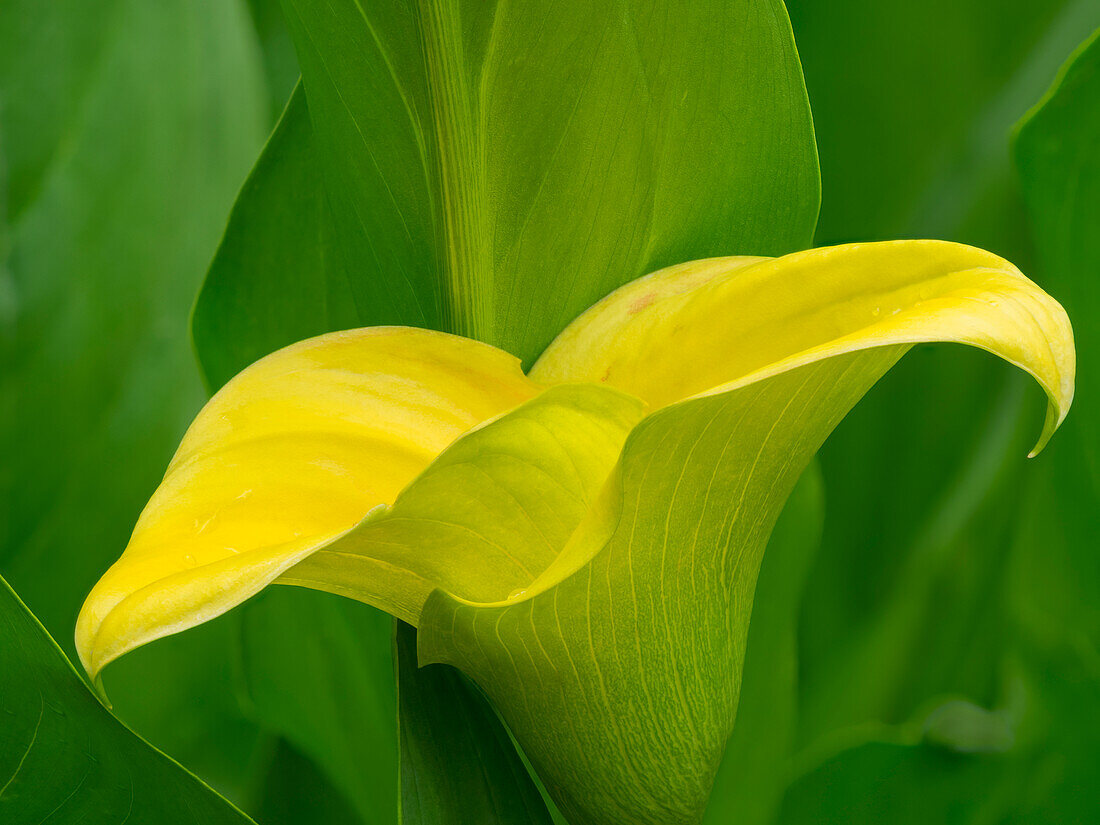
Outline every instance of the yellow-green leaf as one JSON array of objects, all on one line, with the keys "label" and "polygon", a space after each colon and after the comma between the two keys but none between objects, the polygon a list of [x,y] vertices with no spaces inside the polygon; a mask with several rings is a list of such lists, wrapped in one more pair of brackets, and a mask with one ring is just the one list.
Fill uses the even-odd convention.
[{"label": "yellow-green leaf", "polygon": [[1051,398],[1042,444],[1064,416],[1072,397],[1074,364],[1069,322],[1058,305],[1005,261],[976,249],[928,241],[816,250],[766,262],[700,262],[695,279],[690,267],[679,267],[616,293],[566,331],[531,372],[542,380],[586,379],[612,383],[657,404],[696,394],[653,414],[634,430],[601,496],[550,568],[531,584],[523,598],[508,604],[475,604],[438,590],[428,601],[420,621],[421,662],[443,661],[461,668],[486,690],[526,750],[563,812],[576,824],[698,822],[734,718],[753,590],[767,536],[795,480],[831,429],[913,342],[935,340],[962,341],[996,353],[1035,376]]}]

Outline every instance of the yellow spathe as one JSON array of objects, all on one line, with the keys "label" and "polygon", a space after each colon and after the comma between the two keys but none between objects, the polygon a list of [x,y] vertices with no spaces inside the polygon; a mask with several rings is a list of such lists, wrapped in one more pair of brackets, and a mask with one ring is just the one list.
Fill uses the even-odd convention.
[{"label": "yellow spathe", "polygon": [[[127,550],[89,595],[77,624],[77,647],[85,667],[94,677],[109,661],[142,644],[222,614],[278,578],[337,592],[370,594],[365,599],[415,622],[425,593],[448,582],[426,580],[413,543],[373,553],[376,531],[355,544],[357,571],[388,569],[393,575],[357,588],[336,553],[290,568],[352,531],[375,506],[391,503],[448,446],[473,427],[532,399],[546,386],[567,383],[604,384],[644,400],[651,410],[697,395],[729,391],[837,355],[878,347],[948,340],[986,349],[1033,375],[1051,400],[1038,451],[1062,421],[1072,400],[1075,360],[1071,328],[1062,307],[1004,259],[971,247],[935,241],[900,241],[817,249],[777,258],[721,258],[679,265],[639,279],[608,296],[564,330],[525,377],[514,357],[486,345],[439,333],[400,327],[333,333],[283,349],[246,369],[211,400],[188,431],[161,484],[139,519]],[[417,518],[426,524],[431,516],[417,503]]]},{"label": "yellow spathe", "polygon": [[77,622],[76,643],[83,665],[94,677],[108,662],[139,645],[211,619],[253,595],[302,558],[356,525],[374,506],[386,504],[460,434],[532,397],[538,390],[521,372],[518,359],[492,347],[443,333],[404,328],[375,328],[323,335],[280,350],[246,369],[212,398],[189,428],[161,483],[138,520],[127,549],[90,593]]}]

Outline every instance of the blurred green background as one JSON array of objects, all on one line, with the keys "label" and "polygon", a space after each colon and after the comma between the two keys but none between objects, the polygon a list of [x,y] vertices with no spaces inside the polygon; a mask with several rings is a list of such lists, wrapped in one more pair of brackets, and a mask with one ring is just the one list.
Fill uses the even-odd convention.
[{"label": "blurred green background", "polygon": [[[815,121],[824,187],[816,243],[931,236],[980,245],[1009,258],[1066,305],[1078,335],[1079,399],[1064,432],[1034,462],[1024,459],[1041,405],[1026,381],[979,352],[919,347],[844,421],[820,454],[822,521],[765,558],[750,637],[736,741],[762,742],[748,760],[734,747],[719,777],[708,822],[808,822],[1100,822],[1100,476],[1095,448],[1100,402],[1093,363],[1100,347],[1100,82],[1085,72],[1078,93],[1023,130],[1013,150],[1012,129],[1052,84],[1059,68],[1100,23],[1100,0],[931,0],[918,4],[872,0],[789,0]],[[85,594],[124,546],[133,523],[205,393],[188,339],[188,315],[235,198],[299,75],[276,0],[89,0],[51,4],[1,0],[0,13],[0,571],[71,657],[74,619]],[[384,823],[395,793],[393,707],[387,662],[358,640],[390,633],[389,620],[369,608],[290,588],[274,590],[207,626],[145,647],[112,667],[105,679],[117,716],[264,823]]]}]

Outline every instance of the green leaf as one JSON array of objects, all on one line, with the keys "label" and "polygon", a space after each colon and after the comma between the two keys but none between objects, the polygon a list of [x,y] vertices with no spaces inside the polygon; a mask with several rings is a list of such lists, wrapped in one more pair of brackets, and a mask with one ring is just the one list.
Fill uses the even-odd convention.
[{"label": "green leaf", "polygon": [[1096,104],[1100,90],[1100,30],[1077,50],[1057,76],[1051,89],[1019,127],[1014,148],[1022,186],[1033,228],[1042,280],[1064,293],[1067,307],[1086,322],[1077,326],[1077,345],[1081,353],[1080,407],[1067,430],[1067,438],[1050,456],[1042,476],[1033,480],[1008,576],[1010,608],[1020,630],[1022,654],[1030,668],[1028,676],[1045,697],[1049,712],[1038,732],[1051,762],[1060,758],[1058,769],[1048,767],[1049,791],[1036,806],[1045,821],[1090,821],[1100,816],[1100,800],[1080,790],[1100,768],[1100,721],[1092,711],[1100,694],[1100,560],[1094,550],[1100,523],[1100,346],[1100,327],[1095,322],[1100,306],[1095,274],[1100,266],[1100,239],[1094,229],[1100,217],[1100,116]]},{"label": "green leaf", "polygon": [[1006,775],[997,756],[961,757],[928,745],[885,742],[870,742],[856,747],[835,759],[828,760],[817,770],[794,783],[775,822],[779,825],[799,825],[810,821],[821,825],[859,823],[896,823],[900,825],[922,825],[929,822],[956,823],[1013,821],[1009,816],[1018,803],[1019,790]]},{"label": "green leaf", "polygon": [[[945,756],[922,743],[863,743],[816,764],[810,752],[799,754],[810,770],[790,788],[782,821],[894,822],[958,820],[1052,822],[1094,821],[1100,814],[1094,794],[1083,792],[1100,766],[1094,708],[1100,685],[1097,651],[1100,640],[1100,565],[1093,550],[1100,501],[1088,433],[1096,427],[1096,330],[1092,276],[1100,261],[1093,225],[1100,210],[1096,68],[1100,58],[1094,38],[1061,74],[1053,89],[1019,129],[1014,149],[1038,249],[1037,281],[1058,293],[1075,320],[1080,363],[1076,409],[1050,450],[1022,475],[1019,461],[1005,455],[1023,445],[1016,389],[1003,394],[956,478],[939,495],[943,503],[921,525],[915,514],[888,504],[890,497],[912,490],[935,442],[943,438],[935,395],[911,410],[937,433],[900,441],[889,432],[868,438],[876,418],[893,430],[901,419],[885,415],[885,404],[856,411],[834,441],[830,504],[840,537],[867,548],[863,555],[892,557],[907,530],[912,556],[867,576],[866,589],[884,591],[889,607],[870,620],[852,608],[851,567],[834,558],[814,573],[822,579],[816,592],[830,593],[848,623],[869,625],[855,640],[856,651],[837,649],[844,635],[818,636],[826,611],[811,610],[804,631],[833,670],[832,693],[822,693],[820,682],[807,691],[816,701],[802,713],[837,738],[851,735],[841,724],[874,719],[899,720],[930,693],[959,689],[984,704],[995,698],[1006,663],[1023,675],[1026,711],[1009,749],[987,757]],[[867,470],[878,455],[900,470],[868,500],[838,464],[854,465],[872,483],[882,475]],[[947,387],[955,403],[978,391],[953,380]],[[946,738],[971,751],[977,740],[961,741],[957,723]],[[1006,744],[994,725],[977,738]],[[904,365],[882,384],[912,379]],[[945,738],[941,719],[930,738]]]},{"label": "green leaf", "polygon": [[[197,355],[210,385],[216,390],[247,365],[272,351],[323,332],[357,326],[358,316],[346,272],[336,252],[337,236],[333,215],[320,180],[321,170],[316,159],[305,96],[299,83],[261,156],[244,185],[229,218],[229,224],[196,302],[191,321]],[[244,271],[256,273],[257,277],[239,277]]]},{"label": "green leaf", "polygon": [[[901,722],[930,696],[953,691],[987,703],[997,679],[997,661],[1011,635],[990,582],[1000,581],[1014,525],[1004,514],[1016,511],[1027,477],[1043,470],[1022,460],[1021,441],[1032,431],[1031,402],[1021,381],[975,354],[920,347],[892,372],[825,444],[821,457],[829,503],[822,545],[802,607],[800,740],[805,744],[863,721]],[[882,237],[940,237],[983,246],[1009,257],[1047,287],[1035,268],[1006,138],[1011,125],[1037,98],[1072,47],[1100,23],[1100,5],[1093,0],[1058,0],[1049,3],[1007,2],[992,16],[982,0],[936,0],[920,5],[847,0],[829,3],[791,0],[790,9],[814,109],[824,180],[819,242]],[[907,387],[926,387],[917,398]]]},{"label": "green leaf", "polygon": [[[1094,230],[1100,213],[1100,112],[1094,104],[1100,91],[1100,29],[1074,55],[1059,74],[1055,84],[1031,115],[1020,124],[1014,149],[1035,238],[1044,283],[1059,293],[1078,318],[1093,319],[1100,310],[1100,296],[1090,275],[1100,267],[1100,238]],[[1085,463],[1091,467],[1094,479],[1100,479],[1100,429],[1095,416],[1088,413],[1078,416],[1074,426]],[[1089,411],[1100,407],[1100,372],[1093,358],[1084,357],[1080,374],[1080,397]],[[1086,354],[1100,353],[1100,324],[1082,323],[1076,335],[1077,346]]]},{"label": "green leaf", "polygon": [[872,0],[792,0],[788,4],[812,102],[823,177],[823,207],[817,235],[818,243],[910,237],[935,237],[983,246],[1026,266],[1029,262],[1023,214],[1005,134],[1038,97],[1068,53],[1100,23],[1100,5],[1093,0],[1004,0],[994,16],[986,0],[931,0],[922,4],[883,3]]},{"label": "green leaf", "polygon": [[[470,46],[463,47],[467,78],[481,60],[487,85],[472,106],[484,113],[485,180],[495,191],[465,187],[460,198],[487,197],[483,220],[494,236],[479,254],[492,259],[478,276],[496,304],[490,325],[477,333],[531,359],[571,317],[608,290],[650,269],[679,259],[740,251],[785,252],[809,243],[817,208],[817,163],[802,80],[782,3],[699,6],[689,16],[673,4],[637,4],[620,9],[561,4],[530,9],[467,3],[462,12]],[[286,4],[304,63],[312,113],[299,89],[240,196],[192,318],[195,343],[205,374],[216,388],[261,355],[313,333],[379,323],[427,324],[454,331],[471,325],[445,316],[448,303],[437,283],[448,256],[474,243],[440,206],[443,186],[453,189],[460,175],[439,156],[436,128],[449,129],[475,111],[432,116],[446,88],[426,83],[420,44],[432,29],[413,30],[414,12],[408,3],[330,5]],[[492,68],[475,45],[491,37],[497,42]],[[420,120],[420,138],[412,134],[411,112]],[[582,71],[585,61],[599,63],[587,79]],[[720,43],[711,37],[718,29],[729,33]]]},{"label": "green leaf", "polygon": [[[1063,420],[1073,395],[1074,354],[1069,323],[1061,307],[1007,262],[981,250],[937,242],[900,242],[812,250],[776,259],[713,259],[671,267],[617,290],[563,333],[526,378],[503,352],[469,340],[408,328],[367,329],[321,336],[266,357],[221,390],[195,421],[125,553],[88,598],[79,622],[80,652],[93,671],[130,648],[221,614],[276,579],[348,595],[420,624],[423,659],[457,664],[489,693],[567,813],[591,821],[693,820],[699,816],[733,721],[752,594],[764,542],[789,490],[825,436],[869,386],[913,343],[930,340],[960,341],[994,352],[1037,378],[1051,402],[1037,451]],[[496,632],[506,616],[527,656],[538,649],[556,675],[583,655],[584,674],[556,693],[549,673],[519,674],[518,646]],[[631,710],[640,684],[648,714],[681,719],[693,736],[671,742]],[[680,766],[671,784],[624,758],[620,717],[644,758]],[[615,702],[591,704],[587,695],[605,666],[616,668]],[[635,428],[643,403],[600,382],[636,392],[659,410]],[[637,649],[620,651],[609,615],[616,599],[615,617]],[[561,721],[580,708],[582,736],[564,733]],[[556,662],[541,645],[540,632],[561,640]],[[498,623],[487,639],[477,620],[497,614]],[[666,638],[642,643],[640,623]],[[600,653],[591,639],[590,622],[601,626]],[[595,577],[604,588],[595,601],[586,589]],[[685,705],[683,682],[697,699]]]},{"label": "green leaf", "polygon": [[[256,819],[264,825],[303,825],[317,823],[328,825],[359,825],[362,821],[339,791],[330,784],[315,764],[283,740],[277,740],[261,785],[257,790],[258,799],[255,805]],[[379,824],[392,821],[381,818]]]},{"label": "green leaf", "polygon": [[277,731],[299,752],[310,759],[351,804],[363,823],[396,823],[398,814],[398,749],[393,670],[391,663],[392,619],[372,607],[297,588],[275,588],[246,605],[242,612],[241,669],[251,713],[267,729]]},{"label": "green leaf", "polygon": [[[250,335],[231,296],[257,291],[272,271],[261,261],[232,260],[232,249],[295,246],[301,283],[276,308],[252,307],[263,316],[287,313],[299,294],[324,304],[335,271],[345,270],[359,325],[420,324],[470,334],[530,360],[580,311],[619,285],[667,263],[732,252],[779,254],[808,244],[818,207],[816,156],[801,74],[784,9],[777,0],[755,3],[656,4],[506,3],[335,5],[304,0],[287,4],[288,23],[298,49],[312,130],[305,126],[305,107],[290,107],[283,130],[301,136],[312,131],[313,150],[301,139],[295,156],[321,162],[337,244],[317,240],[313,187],[297,197],[264,198],[255,193],[289,190],[260,182],[261,175],[298,180],[310,172],[289,172],[286,145],[274,142],[237,209],[268,216],[233,223],[211,280],[216,291],[201,299],[200,353]],[[262,345],[289,340],[281,330]],[[290,227],[290,235],[273,234],[269,227]]]},{"label": "green leaf", "polygon": [[0,708],[4,720],[0,728],[0,815],[6,823],[24,823],[53,821],[97,823],[138,822],[236,824],[252,822],[179,765],[138,738],[114,718],[89,691],[57,645],[4,580],[0,578]]},{"label": "green leaf", "polygon": [[508,736],[483,696],[455,669],[437,664],[418,668],[415,629],[401,621],[395,621],[394,653],[400,699],[399,720],[401,735],[401,822],[407,825],[459,825],[470,822],[492,825],[549,825],[551,819],[537,789]]},{"label": "green leaf", "polygon": [[[36,3],[8,0],[0,14],[0,100],[3,116],[0,158],[9,225],[0,246],[0,401],[0,568],[71,654],[74,619],[87,590],[125,542],[138,513],[203,396],[187,337],[187,311],[214,248],[233,196],[263,139],[267,114],[259,60],[246,12],[237,1],[193,0]],[[218,785],[237,786],[252,746],[228,679],[228,658],[222,632],[213,628],[201,638],[175,641],[123,667],[109,679],[119,715]],[[163,679],[171,687],[149,690]]]}]

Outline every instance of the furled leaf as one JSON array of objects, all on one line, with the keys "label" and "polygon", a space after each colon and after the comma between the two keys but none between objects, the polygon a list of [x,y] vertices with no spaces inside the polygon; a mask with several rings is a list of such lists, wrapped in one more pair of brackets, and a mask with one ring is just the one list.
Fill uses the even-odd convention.
[{"label": "furled leaf", "polygon": [[820,538],[825,505],[820,470],[815,461],[803,475],[780,514],[764,554],[754,597],[746,645],[743,677],[734,728],[717,773],[704,818],[705,825],[724,825],[731,822],[748,825],[769,823],[785,789],[786,760],[796,733],[798,702],[798,652],[797,648],[798,606]]},{"label": "furled leaf", "polygon": [[[398,675],[402,797],[401,822],[407,825],[461,825],[472,821],[492,825],[535,825],[552,821],[540,796],[510,740],[482,695],[454,669],[440,665],[418,669],[415,628],[397,621],[394,645],[395,667]],[[438,702],[440,697],[449,697],[446,704]]]},{"label": "furled leaf", "polygon": [[[515,602],[482,605],[435,590],[423,610],[420,626],[421,660],[453,663],[478,681],[501,711],[566,816],[575,822],[694,822],[700,817],[733,720],[752,594],[764,542],[793,482],[832,427],[911,343],[934,334],[948,340],[968,340],[1004,354],[1054,390],[1048,426],[1060,418],[1054,396],[1072,396],[1072,357],[1067,325],[1057,305],[1032,303],[1041,292],[1024,280],[1017,298],[1008,285],[1012,270],[992,256],[954,245],[910,243],[819,250],[750,266],[732,261],[733,276],[721,279],[721,264],[703,262],[713,279],[679,295],[671,286],[689,279],[676,268],[618,292],[567,330],[531,372],[540,379],[599,375],[652,401],[706,388],[687,382],[696,375],[718,389],[659,411],[636,427],[599,499],[556,560]],[[658,342],[694,364],[714,358],[693,371],[674,371]],[[635,315],[624,318],[618,307],[635,307]],[[755,294],[772,296],[757,307]],[[786,324],[788,311],[802,323]]]},{"label": "furled leaf", "polygon": [[[282,129],[300,136],[291,159],[284,143],[273,143],[241,201],[200,306],[199,349],[213,378],[221,374],[219,348],[253,358],[290,341],[291,329],[264,328],[264,341],[250,341],[253,323],[238,313],[237,295],[256,294],[273,274],[264,260],[236,257],[241,248],[292,248],[298,286],[273,306],[253,307],[264,319],[285,315],[297,295],[339,313],[337,293],[349,288],[360,326],[397,323],[440,328],[486,340],[530,361],[576,314],[617,286],[656,268],[691,258],[735,252],[779,254],[807,245],[817,213],[817,170],[808,105],[784,7],[777,1],[692,4],[476,3],[418,8],[409,3],[362,4],[297,1],[286,4],[288,23],[298,50],[309,108],[291,106]],[[330,246],[317,232],[316,187],[276,198],[262,197],[282,185],[263,179],[300,180],[311,173],[287,167],[320,161],[337,241]],[[331,274],[342,269],[352,276],[342,283]]]},{"label": "furled leaf", "polygon": [[[0,202],[7,200],[7,228],[0,227],[0,536],[0,568],[57,640],[73,655],[73,626],[81,600],[129,535],[136,513],[158,482],[173,448],[204,398],[187,338],[187,310],[215,246],[233,196],[263,140],[267,113],[259,63],[246,13],[238,0],[167,0],[163,2],[72,0],[44,3],[5,0],[0,11]],[[149,739],[221,786],[236,786],[249,757],[252,735],[230,688],[224,629],[214,627],[194,639],[180,640],[129,663],[110,676],[117,714]]]},{"label": "furled leaf", "polygon": [[244,824],[251,821],[179,765],[138,738],[114,718],[89,691],[56,644],[4,580],[0,578],[0,779],[0,818],[6,823],[63,822],[106,823],[130,822]]}]

